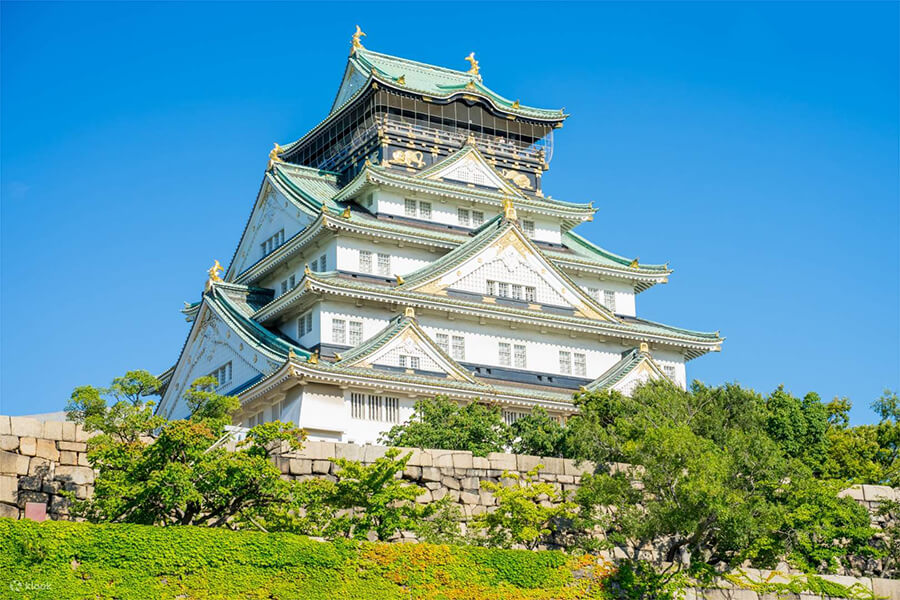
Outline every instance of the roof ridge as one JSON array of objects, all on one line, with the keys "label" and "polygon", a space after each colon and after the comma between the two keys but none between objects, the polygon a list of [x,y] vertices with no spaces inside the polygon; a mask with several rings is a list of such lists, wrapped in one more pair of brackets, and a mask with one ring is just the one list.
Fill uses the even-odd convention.
[{"label": "roof ridge", "polygon": [[383,53],[365,48],[361,48],[356,51],[356,55],[362,55],[365,59],[365,55],[373,55],[382,58],[408,64],[412,66],[425,68],[431,70],[436,70],[466,78],[480,80],[480,77],[473,76],[467,72],[415,60]]}]

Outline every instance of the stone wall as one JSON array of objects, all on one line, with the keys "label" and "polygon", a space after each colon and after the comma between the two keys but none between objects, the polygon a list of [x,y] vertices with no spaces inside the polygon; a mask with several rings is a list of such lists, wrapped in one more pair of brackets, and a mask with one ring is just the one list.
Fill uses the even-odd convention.
[{"label": "stone wall", "polygon": [[[74,492],[79,499],[92,495],[94,474],[86,459],[86,442],[92,436],[73,423],[61,422],[41,422],[28,418],[0,416],[0,517],[23,518],[27,502],[42,505],[50,519],[68,519],[67,500],[58,492],[65,490]],[[412,454],[402,477],[426,490],[416,501],[426,503],[449,496],[460,508],[465,518],[490,510],[495,504],[492,494],[480,488],[483,481],[499,482],[504,471],[524,474],[539,466],[538,478],[570,493],[578,488],[582,475],[593,471],[594,465],[565,459],[496,453],[477,458],[467,451],[404,449]],[[334,479],[338,468],[332,459],[341,458],[369,463],[384,455],[388,448],[374,445],[360,445],[329,442],[307,442],[300,451],[281,452],[275,460],[284,477],[300,480],[314,477]],[[842,494],[851,496],[870,510],[876,523],[875,511],[883,500],[900,500],[900,491],[889,487],[864,485],[845,490]],[[885,597],[900,600],[900,582],[862,577],[851,579]],[[756,600],[755,592],[745,589],[728,589],[724,582],[721,589],[707,591],[706,597]],[[877,566],[860,565],[858,572],[878,572]],[[751,580],[763,581],[770,573],[754,573]],[[828,576],[843,584],[852,580],[841,576]],[[645,558],[659,560],[659,556],[649,555]]]}]

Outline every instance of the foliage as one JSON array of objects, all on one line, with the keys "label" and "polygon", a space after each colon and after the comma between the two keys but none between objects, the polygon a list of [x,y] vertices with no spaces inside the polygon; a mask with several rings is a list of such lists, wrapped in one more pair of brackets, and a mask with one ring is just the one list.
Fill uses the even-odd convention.
[{"label": "foliage", "polygon": [[[876,596],[871,591],[858,582],[848,586],[811,574],[797,575],[788,574],[774,571],[764,580],[755,580],[739,568],[735,573],[725,574],[725,579],[743,589],[751,590],[760,594],[772,595],[779,598],[802,594],[814,594],[820,597],[845,598],[857,600],[876,600]],[[773,581],[777,575],[778,579],[788,581]]]},{"label": "foliage", "polygon": [[491,452],[503,452],[511,441],[509,428],[504,422],[498,406],[487,406],[476,401],[463,405],[447,398],[438,396],[434,398],[416,401],[413,415],[409,421],[393,427],[380,438],[380,442],[393,446],[471,451],[475,456],[485,456]]},{"label": "foliage", "polygon": [[150,527],[128,524],[97,525],[69,522],[0,521],[0,590],[23,590],[15,597],[37,600],[65,598],[160,600],[188,597],[200,600],[251,598],[329,600],[336,598],[355,600],[568,600],[604,598],[600,583],[609,566],[593,557],[570,557],[555,551],[536,552],[422,544],[388,544],[346,541],[326,543],[287,533],[266,533],[191,527]]},{"label": "foliage", "polygon": [[894,501],[881,501],[876,515],[885,520],[882,530],[882,534],[884,577],[891,578],[900,578],[900,502]]},{"label": "foliage", "polygon": [[571,519],[574,515],[574,503],[566,501],[561,492],[551,483],[538,480],[538,471],[543,465],[539,465],[521,477],[517,473],[503,472],[500,484],[482,480],[481,487],[491,492],[497,504],[496,510],[476,515],[472,523],[472,527],[483,532],[483,541],[491,546],[508,548],[515,544],[522,545],[530,549],[534,549],[548,538],[558,526],[560,519]]},{"label": "foliage", "polygon": [[568,450],[566,440],[566,429],[557,419],[552,417],[541,407],[537,407],[530,413],[521,417],[512,424],[511,429],[513,441],[511,449],[513,453],[549,457],[568,457]]},{"label": "foliage", "polygon": [[136,371],[114,381],[108,391],[102,393],[88,386],[76,389],[70,403],[70,414],[88,430],[102,432],[89,441],[88,461],[100,472],[94,483],[94,495],[83,502],[70,497],[73,514],[95,522],[122,522],[146,524],[245,527],[279,507],[290,497],[290,483],[282,480],[269,455],[284,442],[298,449],[305,435],[302,431],[284,423],[268,423],[252,428],[244,441],[233,451],[227,448],[225,427],[231,420],[230,414],[237,407],[236,398],[218,395],[210,389],[215,379],[203,378],[196,380],[184,394],[193,411],[190,420],[166,421],[152,415],[152,402],[142,400],[151,391],[158,391],[158,383],[144,372]]},{"label": "foliage", "polygon": [[828,426],[828,414],[818,395],[814,393],[810,393],[800,399],[785,391],[781,385],[766,398],[765,405],[766,412],[764,430],[777,443],[787,457],[799,459],[816,471],[824,461],[827,445],[826,433]]},{"label": "foliage", "polygon": [[[786,428],[784,415],[806,410],[811,415],[819,414],[807,404],[818,401],[812,396],[797,402],[779,389],[765,399],[736,385],[709,388],[697,383],[687,392],[666,382],[651,382],[637,388],[631,398],[608,392],[583,394],[575,400],[582,413],[570,420],[570,441],[577,457],[594,461],[602,467],[597,474],[584,478],[575,498],[580,508],[577,524],[584,530],[592,525],[604,532],[609,543],[637,558],[642,549],[662,543],[667,561],[738,564],[746,559],[758,566],[770,566],[786,555],[797,565],[834,568],[836,560],[849,552],[869,552],[865,542],[872,534],[865,509],[848,498],[837,498],[838,487],[815,480],[804,461],[814,454],[805,455],[797,440],[809,439],[810,427],[791,431],[778,443],[768,433]],[[612,460],[630,464],[617,467]],[[819,424],[817,417],[806,420]],[[631,483],[640,480],[640,489]]]},{"label": "foliage", "polygon": [[607,597],[611,600],[675,600],[681,597],[680,593],[687,583],[684,573],[670,569],[662,571],[657,570],[654,566],[646,561],[636,560],[625,560],[619,562],[616,568],[604,582],[603,587]]}]

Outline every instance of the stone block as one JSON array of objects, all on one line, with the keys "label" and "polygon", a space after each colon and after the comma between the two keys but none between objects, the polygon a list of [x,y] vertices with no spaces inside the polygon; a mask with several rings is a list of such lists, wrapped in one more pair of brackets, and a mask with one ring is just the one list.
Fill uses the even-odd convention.
[{"label": "stone block", "polygon": [[0,435],[0,450],[9,451],[15,451],[19,446],[19,439],[17,436],[9,435]]},{"label": "stone block", "polygon": [[56,495],[50,498],[50,503],[49,508],[51,513],[64,514],[68,513],[69,504],[69,500],[65,497]]},{"label": "stone block", "polygon": [[27,474],[28,468],[29,458],[20,454],[4,451],[0,451],[0,474],[17,474],[22,475]]},{"label": "stone block", "polygon": [[876,597],[885,598],[889,600],[900,600],[900,580],[896,580],[877,578],[872,578],[872,591]]},{"label": "stone block", "polygon": [[460,452],[452,454],[453,467],[456,469],[469,469],[473,468],[473,457],[471,452]]},{"label": "stone block", "polygon": [[453,468],[453,455],[450,451],[436,450],[432,450],[432,455],[433,463],[435,467],[448,469]]},{"label": "stone block", "polygon": [[54,462],[59,460],[59,452],[56,447],[56,443],[54,440],[46,439],[38,439],[36,442],[36,450],[35,455],[39,457],[47,459]]},{"label": "stone block", "polygon": [[593,463],[589,461],[584,461],[578,462],[571,459],[563,459],[563,474],[575,476],[580,476],[584,473],[594,473],[595,467]]},{"label": "stone block", "polygon": [[378,459],[383,457],[389,448],[384,446],[366,445],[364,448],[364,455],[363,462],[368,463],[374,463]]},{"label": "stone block", "polygon": [[28,475],[35,475],[43,477],[50,477],[52,476],[55,464],[48,459],[41,457],[33,457],[29,459]]},{"label": "stone block", "polygon": [[94,481],[94,474],[92,469],[88,467],[76,466],[59,466],[56,470],[56,477],[64,481],[68,481],[78,485],[92,484]]},{"label": "stone block", "polygon": [[52,480],[44,479],[42,482],[40,491],[46,492],[50,494],[58,494],[63,487],[62,482],[56,480]]},{"label": "stone block", "polygon": [[18,492],[18,485],[17,478],[13,476],[0,476],[0,502],[14,504],[17,502]]},{"label": "stone block", "polygon": [[489,453],[487,457],[491,466],[490,468],[500,471],[508,470],[513,471],[517,469],[516,455],[501,453]]},{"label": "stone block", "polygon": [[486,490],[480,490],[479,495],[479,504],[486,506],[493,506],[495,503],[495,499],[492,493]]},{"label": "stone block", "polygon": [[440,482],[434,481],[430,481],[425,483],[425,487],[430,490],[436,490],[441,488],[442,487]]},{"label": "stone block", "polygon": [[459,480],[453,477],[448,477],[446,476],[441,479],[441,484],[445,487],[449,489],[458,490],[460,489],[460,484]]},{"label": "stone block", "polygon": [[46,439],[55,441],[63,439],[62,431],[63,431],[63,421],[45,421],[42,425],[42,437]]},{"label": "stone block", "polygon": [[461,488],[465,489],[476,490],[480,489],[480,479],[477,477],[464,477],[460,481]]},{"label": "stone block", "polygon": [[0,503],[0,518],[19,519],[19,510],[17,506],[13,506],[6,504]]},{"label": "stone block", "polygon": [[888,486],[872,485],[863,485],[862,488],[863,496],[866,501],[871,502],[891,501],[895,499],[895,492],[893,488]]},{"label": "stone block", "polygon": [[96,435],[97,435],[97,432],[86,432],[80,424],[76,424],[75,435],[74,441],[79,442],[85,442]]},{"label": "stone block", "polygon": [[315,460],[325,460],[333,458],[336,456],[335,442],[306,442],[304,446],[299,452],[302,457]]},{"label": "stone block", "polygon": [[75,442],[76,438],[76,433],[77,425],[72,422],[67,421],[63,423],[62,428],[62,432],[63,440],[70,442]]},{"label": "stone block", "polygon": [[20,437],[19,444],[19,453],[23,455],[30,456],[35,456],[37,449],[37,439],[34,437]]},{"label": "stone block", "polygon": [[12,435],[10,424],[10,416],[0,415],[0,435]]},{"label": "stone block", "polygon": [[522,455],[516,455],[516,469],[521,472],[527,472],[538,467],[540,465],[542,465],[542,459],[536,456]]},{"label": "stone block", "polygon": [[852,587],[858,584],[862,586],[868,590],[872,590],[872,583],[871,579],[862,577],[858,578],[856,577],[837,575],[823,574],[818,576],[828,581],[847,587]]},{"label": "stone block", "polygon": [[42,436],[43,430],[42,424],[37,419],[22,417],[10,417],[10,433],[22,437],[28,437],[37,438]]},{"label": "stone block", "polygon": [[327,474],[331,472],[332,462],[329,460],[312,460],[312,473],[321,474]]},{"label": "stone block", "polygon": [[49,495],[46,493],[27,490],[20,490],[18,494],[18,499],[17,504],[20,508],[24,508],[27,503],[41,503],[46,504],[49,500]]},{"label": "stone block", "polygon": [[26,475],[18,478],[17,486],[19,490],[36,491],[42,491],[44,478],[39,475]]},{"label": "stone block", "polygon": [[479,504],[480,500],[479,494],[462,491],[460,494],[460,501],[465,504],[474,505]]},{"label": "stone block", "polygon": [[555,474],[564,474],[563,459],[551,457],[541,457],[541,462],[543,465],[539,472],[542,473],[557,475]]},{"label": "stone block", "polygon": [[412,480],[420,480],[422,475],[422,467],[418,466],[411,466],[407,465],[403,472],[404,478]]},{"label": "stone block", "polygon": [[87,454],[85,453],[78,453],[78,465],[81,466],[90,467],[92,466],[88,459]]},{"label": "stone block", "polygon": [[433,501],[439,501],[448,494],[448,490],[442,487],[437,489],[432,490],[432,497]]},{"label": "stone block", "polygon": [[78,465],[78,455],[76,452],[60,451],[59,464],[64,465]]},{"label": "stone block", "polygon": [[426,489],[422,494],[416,497],[416,502],[422,504],[428,504],[433,500],[431,491]]},{"label": "stone block", "polygon": [[83,442],[63,441],[59,441],[57,444],[57,448],[61,451],[83,452],[87,452],[87,444]]},{"label": "stone block", "polygon": [[491,464],[489,460],[485,457],[473,457],[473,468],[479,470],[486,470],[491,468]]},{"label": "stone block", "polygon": [[364,447],[356,444],[337,444],[335,448],[335,453],[336,457],[354,461],[362,461],[364,457]]},{"label": "stone block", "polygon": [[459,502],[460,498],[460,491],[451,489],[447,491],[450,497],[452,502],[457,503],[455,502]]},{"label": "stone block", "polygon": [[293,475],[308,475],[312,473],[312,461],[307,459],[289,459],[289,472]]},{"label": "stone block", "polygon": [[422,480],[427,481],[432,481],[437,482],[441,481],[443,475],[440,469],[436,467],[422,467],[421,476]]},{"label": "stone block", "polygon": [[557,480],[559,483],[568,484],[573,484],[574,482],[575,477],[571,475],[557,475]]}]

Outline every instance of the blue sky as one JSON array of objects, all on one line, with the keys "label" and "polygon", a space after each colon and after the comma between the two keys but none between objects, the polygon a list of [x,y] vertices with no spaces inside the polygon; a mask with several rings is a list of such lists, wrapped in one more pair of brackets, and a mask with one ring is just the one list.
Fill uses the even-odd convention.
[{"label": "blue sky", "polygon": [[211,260],[230,261],[257,191],[273,141],[286,143],[299,137],[325,116],[341,78],[354,24],[362,25],[371,49],[446,66],[466,69],[463,57],[476,50],[487,86],[529,105],[565,109],[573,115],[556,137],[555,154],[543,187],[557,198],[592,202],[601,209],[595,221],[577,230],[616,253],[674,266],[672,280],[637,297],[640,316],[690,328],[722,331],[725,351],[689,362],[689,376],[713,384],[733,380],[765,392],[782,383],[792,392],[851,397],[857,424],[874,419],[867,406],[885,387],[900,388],[900,258],[898,200],[898,3],[331,4],[3,3],[2,7],[0,194],[0,285],[0,413],[19,414],[60,410],[76,384],[102,385],[131,367],[161,372],[174,363],[189,328],[178,311],[185,300],[198,300]]}]

